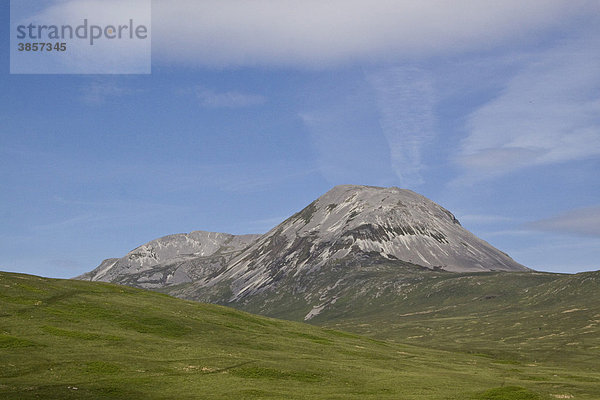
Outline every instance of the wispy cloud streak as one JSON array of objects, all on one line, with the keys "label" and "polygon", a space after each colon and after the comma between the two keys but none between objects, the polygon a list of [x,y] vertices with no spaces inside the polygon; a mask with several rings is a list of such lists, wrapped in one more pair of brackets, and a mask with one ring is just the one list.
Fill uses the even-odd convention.
[{"label": "wispy cloud streak", "polygon": [[544,231],[558,233],[566,233],[600,237],[600,206],[594,206],[585,208],[575,209],[553,217],[536,221],[526,224],[526,228],[540,231]]},{"label": "wispy cloud streak", "polygon": [[568,42],[529,59],[525,67],[512,78],[499,96],[470,115],[467,122],[468,136],[463,140],[456,162],[463,168],[464,174],[459,180],[466,183],[497,177],[526,167],[551,164],[600,156],[600,73],[600,51],[600,38],[587,36]]},{"label": "wispy cloud streak", "polygon": [[221,92],[216,92],[212,90],[201,87],[197,89],[196,94],[202,106],[212,108],[238,108],[256,106],[264,104],[267,100],[264,96],[255,94],[243,93],[235,91]]},{"label": "wispy cloud streak", "polygon": [[424,168],[422,157],[423,148],[434,138],[434,93],[430,79],[426,73],[417,69],[397,68],[392,68],[367,75],[368,79],[375,91],[381,117],[380,122],[382,130],[389,145],[392,164],[393,169],[403,185],[409,187],[423,184],[423,178],[421,173]]},{"label": "wispy cloud streak", "polygon": [[101,79],[94,80],[82,87],[82,99],[84,103],[94,106],[103,104],[116,98],[132,95],[139,92],[120,84],[116,80],[109,78]]}]

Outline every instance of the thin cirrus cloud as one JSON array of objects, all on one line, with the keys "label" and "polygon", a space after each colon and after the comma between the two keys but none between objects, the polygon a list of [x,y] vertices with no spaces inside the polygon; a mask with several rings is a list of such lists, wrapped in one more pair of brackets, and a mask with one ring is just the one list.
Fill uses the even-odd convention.
[{"label": "thin cirrus cloud", "polygon": [[[389,170],[389,160],[386,153],[386,146],[382,144],[383,137],[377,132],[365,132],[360,126],[360,121],[355,117],[361,113],[356,104],[343,104],[327,105],[322,111],[311,111],[298,114],[308,133],[308,138],[316,154],[316,165],[319,172],[331,185],[343,182],[363,181],[375,176],[387,179],[387,174]],[[385,185],[384,181],[376,183],[380,185]]]},{"label": "thin cirrus cloud", "polygon": [[436,96],[428,72],[414,67],[389,67],[371,70],[352,79],[352,83],[344,85],[333,83],[323,91],[334,95],[325,99],[312,99],[311,104],[307,105],[308,111],[298,114],[309,134],[309,139],[316,151],[317,163],[323,176],[332,183],[375,179],[379,185],[399,184],[405,187],[416,187],[424,182],[422,174],[426,167],[423,157],[424,150],[435,138],[434,126],[435,118],[434,108]]},{"label": "thin cirrus cloud", "polygon": [[82,94],[81,98],[83,102],[89,105],[99,105],[116,98],[132,95],[140,92],[137,90],[131,89],[119,83],[115,80],[109,79],[104,79],[102,80],[94,80],[90,82],[82,87]]},{"label": "thin cirrus cloud", "polygon": [[486,49],[510,40],[527,41],[535,32],[561,25],[573,15],[581,15],[598,8],[594,1],[580,1],[577,7],[565,0],[523,1],[522,0],[484,1],[459,0],[451,2],[439,0],[425,2],[389,0],[370,1],[360,0],[303,0],[257,0],[253,1],[229,0],[162,0],[153,2],[153,46],[159,59],[191,65],[210,66],[263,66],[326,67],[351,62],[370,62],[408,56],[423,56]]},{"label": "thin cirrus cloud", "polygon": [[397,67],[383,70],[368,75],[367,79],[375,91],[380,117],[380,126],[389,146],[392,168],[403,186],[413,187],[423,183],[422,172],[424,168],[422,157],[423,148],[434,138],[434,93],[430,78],[427,73],[415,68],[401,68]]},{"label": "thin cirrus cloud", "polygon": [[308,140],[314,150],[315,164],[323,178],[333,185],[342,183],[368,181],[381,186],[392,184],[396,181],[390,167],[390,149],[384,134],[376,124],[380,114],[373,90],[365,80],[363,74],[358,74],[349,79],[331,79],[322,85],[317,94],[310,88],[303,92],[303,97],[308,99],[304,105],[305,111],[298,113],[299,118],[306,130]]},{"label": "thin cirrus cloud", "polygon": [[501,176],[528,167],[580,160],[600,156],[600,77],[600,54],[597,50],[600,46],[599,38],[583,35],[535,56],[508,82],[500,95],[471,114],[467,122],[467,137],[462,141],[458,155],[455,160],[463,170],[463,176],[457,180],[463,183],[478,181]]},{"label": "thin cirrus cloud", "polygon": [[255,94],[245,93],[235,91],[219,92],[204,88],[197,88],[196,93],[198,99],[203,107],[212,108],[237,108],[257,106],[264,104],[267,100],[264,96]]},{"label": "thin cirrus cloud", "polygon": [[553,217],[528,223],[524,226],[530,229],[558,233],[567,233],[588,236],[600,237],[600,206],[591,206],[593,207],[582,208],[569,211]]}]

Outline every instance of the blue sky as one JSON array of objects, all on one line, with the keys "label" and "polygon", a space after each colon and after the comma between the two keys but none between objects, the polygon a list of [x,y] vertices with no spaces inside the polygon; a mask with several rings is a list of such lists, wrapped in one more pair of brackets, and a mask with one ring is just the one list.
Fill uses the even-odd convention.
[{"label": "blue sky", "polygon": [[[0,269],[56,277],[71,277],[96,267],[104,258],[120,256],[151,239],[173,233],[204,230],[234,233],[263,233],[334,186],[349,183],[409,188],[426,196],[454,212],[465,227],[529,267],[546,271],[571,272],[600,269],[600,12],[598,1],[554,1],[458,2],[348,1],[165,1],[153,1],[151,75],[9,75],[9,2],[0,3],[2,70],[0,88]],[[58,8],[72,0],[47,1]]]}]

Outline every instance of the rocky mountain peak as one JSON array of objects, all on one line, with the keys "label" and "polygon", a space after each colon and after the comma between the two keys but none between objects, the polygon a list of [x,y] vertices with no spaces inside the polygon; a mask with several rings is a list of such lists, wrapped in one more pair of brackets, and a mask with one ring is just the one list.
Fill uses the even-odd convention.
[{"label": "rocky mountain peak", "polygon": [[400,224],[426,225],[433,220],[438,220],[460,225],[459,221],[447,210],[421,195],[409,190],[395,187],[386,188],[369,186],[341,185],[333,188],[303,210],[299,215],[306,224],[300,232],[319,230],[329,231],[364,225],[379,225],[388,226]]},{"label": "rocky mountain peak", "polygon": [[212,264],[221,267],[233,256],[257,239],[261,235],[234,235],[223,233],[200,231],[168,235],[151,241],[134,249],[123,257],[104,260],[96,269],[76,278],[97,281],[106,281],[122,283],[134,283],[134,286],[155,287],[192,281],[197,272],[198,265],[208,261]]},{"label": "rocky mountain peak", "polygon": [[503,270],[527,270],[509,257],[464,229],[452,213],[421,195],[405,189],[347,185],[335,187],[263,236],[232,261],[228,269],[214,281],[199,282],[199,286],[232,280],[233,299],[239,299],[261,291],[288,276],[302,276],[319,271],[333,263],[340,265],[353,262],[358,258],[367,263],[398,260],[430,268],[457,272]]},{"label": "rocky mountain peak", "polygon": [[389,269],[415,268],[456,272],[513,271],[528,270],[504,253],[465,230],[451,212],[423,196],[412,191],[395,187],[386,188],[369,186],[341,185],[335,187],[264,235],[237,236],[219,233],[199,232],[167,236],[138,247],[123,258],[106,260],[95,270],[80,278],[102,280],[150,288],[159,288],[188,283],[172,292],[179,296],[221,302],[242,302],[260,295],[284,291],[301,292],[312,286],[319,293],[329,287],[335,287],[342,280],[367,268],[382,266]]}]

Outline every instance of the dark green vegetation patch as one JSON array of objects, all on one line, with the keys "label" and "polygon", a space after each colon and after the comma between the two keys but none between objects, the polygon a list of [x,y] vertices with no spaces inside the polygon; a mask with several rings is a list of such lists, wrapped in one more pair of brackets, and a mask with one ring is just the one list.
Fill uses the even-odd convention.
[{"label": "dark green vegetation patch", "polygon": [[508,386],[510,387],[503,387],[495,388],[488,390],[476,398],[483,400],[540,400],[541,396],[526,389],[522,387]]}]

